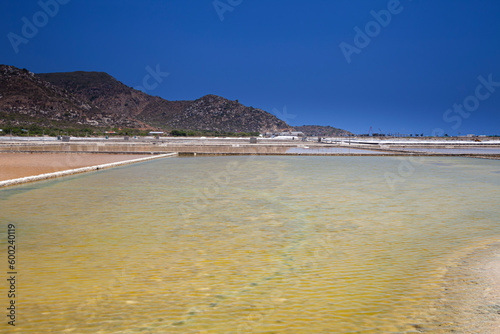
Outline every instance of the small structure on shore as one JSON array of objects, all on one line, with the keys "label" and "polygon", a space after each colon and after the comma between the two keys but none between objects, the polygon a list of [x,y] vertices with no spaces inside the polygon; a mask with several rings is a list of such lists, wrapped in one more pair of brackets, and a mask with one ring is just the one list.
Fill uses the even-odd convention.
[{"label": "small structure on shore", "polygon": [[297,137],[301,137],[305,136],[303,132],[295,131],[291,131],[287,132],[283,132],[279,133],[279,136],[288,136]]}]

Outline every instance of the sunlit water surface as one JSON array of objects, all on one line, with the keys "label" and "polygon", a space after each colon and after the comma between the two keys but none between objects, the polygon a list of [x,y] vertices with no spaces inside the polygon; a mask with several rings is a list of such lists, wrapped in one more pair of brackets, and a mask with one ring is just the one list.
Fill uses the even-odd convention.
[{"label": "sunlit water surface", "polygon": [[[0,190],[1,247],[6,249],[7,223],[16,224],[18,251],[17,326],[9,331],[23,333],[415,333],[423,327],[434,333],[433,327],[448,321],[434,305],[441,292],[445,268],[460,250],[500,236],[500,162],[460,158],[444,158],[362,157],[206,157],[165,159],[60,179]],[[7,297],[2,293],[2,305],[7,306]]]}]

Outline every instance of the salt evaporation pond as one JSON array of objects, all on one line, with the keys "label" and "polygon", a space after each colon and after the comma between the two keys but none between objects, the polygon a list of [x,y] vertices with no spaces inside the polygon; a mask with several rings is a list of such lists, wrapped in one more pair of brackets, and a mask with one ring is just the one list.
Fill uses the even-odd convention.
[{"label": "salt evaporation pond", "polygon": [[428,153],[449,154],[467,154],[484,155],[493,154],[497,155],[500,154],[500,148],[488,147],[483,147],[481,148],[404,148],[405,151],[424,152]]},{"label": "salt evaporation pond", "polygon": [[355,155],[363,154],[367,154],[371,155],[382,154],[386,155],[388,154],[392,154],[391,152],[383,151],[372,150],[362,149],[358,149],[347,147],[340,147],[336,146],[334,147],[305,147],[289,148],[285,153],[292,154],[290,153],[299,154],[357,154]]},{"label": "salt evaporation pond", "polygon": [[[11,332],[26,333],[415,333],[424,327],[432,334],[453,327],[453,319],[440,308],[444,270],[467,248],[499,239],[500,234],[499,161],[447,157],[288,157],[212,157],[165,159],[0,190],[0,219],[2,223],[2,248],[6,250],[7,224],[16,225],[18,252],[17,325]],[[7,305],[7,295],[2,293],[2,305]]]}]

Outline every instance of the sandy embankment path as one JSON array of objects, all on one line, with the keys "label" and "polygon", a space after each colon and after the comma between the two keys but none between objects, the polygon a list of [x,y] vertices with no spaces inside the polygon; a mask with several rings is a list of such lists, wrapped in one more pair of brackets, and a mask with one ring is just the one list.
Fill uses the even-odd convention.
[{"label": "sandy embankment path", "polygon": [[0,153],[0,181],[2,181],[24,177],[56,172],[67,170],[104,164],[125,161],[148,157],[152,155],[136,154],[97,154],[75,153]]},{"label": "sandy embankment path", "polygon": [[446,284],[443,297],[438,305],[442,312],[444,311],[449,322],[440,324],[442,330],[435,333],[500,334],[500,242],[495,242],[478,247],[464,257],[460,258],[454,265],[450,266],[445,277]]}]

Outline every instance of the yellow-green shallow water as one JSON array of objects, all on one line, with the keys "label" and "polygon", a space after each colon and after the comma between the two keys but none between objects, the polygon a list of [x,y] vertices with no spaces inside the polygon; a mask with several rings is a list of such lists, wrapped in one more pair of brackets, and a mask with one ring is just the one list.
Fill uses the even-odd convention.
[{"label": "yellow-green shallow water", "polygon": [[[15,224],[17,240],[17,325],[14,329],[1,324],[0,330],[23,333],[416,333],[425,328],[430,333],[438,332],[440,325],[451,322],[436,306],[442,287],[446,266],[464,249],[486,241],[500,239],[500,161],[458,158],[361,157],[255,157],[217,157],[165,159],[60,179],[0,190],[0,232],[4,273],[7,269],[7,224]],[[8,306],[7,295],[2,292],[2,305]]]}]

